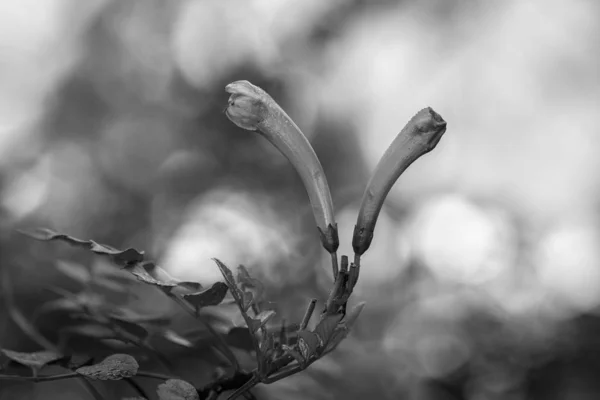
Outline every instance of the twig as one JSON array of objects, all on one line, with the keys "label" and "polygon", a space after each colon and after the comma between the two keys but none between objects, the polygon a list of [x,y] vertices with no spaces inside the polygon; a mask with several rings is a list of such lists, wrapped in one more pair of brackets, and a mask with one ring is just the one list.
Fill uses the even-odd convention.
[{"label": "twig", "polygon": [[141,396],[147,399],[151,399],[148,393],[132,378],[125,378],[124,380]]},{"label": "twig", "polygon": [[317,299],[311,299],[311,300],[306,310],[303,318],[300,325],[299,329],[302,330],[306,329],[314,311],[317,301]]},{"label": "twig", "polygon": [[[75,372],[70,372],[68,373],[54,375],[42,376],[33,377],[35,376],[6,375],[0,375],[0,380],[24,381],[39,382],[53,381],[58,380],[76,378],[83,376]],[[143,377],[162,380],[177,379],[176,377],[171,376],[163,374],[146,371],[139,371],[136,373],[136,377]]]}]

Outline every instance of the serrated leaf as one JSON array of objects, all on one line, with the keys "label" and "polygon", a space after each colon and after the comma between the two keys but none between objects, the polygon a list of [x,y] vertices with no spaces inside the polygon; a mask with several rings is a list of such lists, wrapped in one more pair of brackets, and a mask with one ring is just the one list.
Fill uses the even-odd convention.
[{"label": "serrated leaf", "polygon": [[226,295],[228,290],[228,285],[222,282],[215,282],[211,287],[201,292],[193,293],[194,294],[183,295],[184,299],[193,305],[198,309],[208,306],[214,306],[218,305],[222,302]]},{"label": "serrated leaf", "polygon": [[194,344],[190,341],[177,333],[175,331],[168,329],[163,332],[163,337],[169,341],[184,347],[193,348]]},{"label": "serrated leaf", "polygon": [[113,261],[120,266],[124,266],[131,263],[141,262],[144,258],[144,254],[132,248],[129,248],[125,250],[119,250],[107,245],[100,244],[90,240],[83,240],[64,234],[59,233],[47,228],[37,228],[29,230],[20,230],[19,232],[34,239],[42,241],[62,241],[74,246],[85,248],[97,254],[110,256]]},{"label": "serrated leaf", "polygon": [[242,265],[238,266],[237,280],[242,290],[253,289],[256,301],[261,301],[264,291],[264,285],[259,279],[252,277],[246,267]]},{"label": "serrated leaf", "polygon": [[83,265],[62,260],[58,260],[55,264],[56,268],[61,272],[69,277],[74,280],[84,284],[88,283],[91,279],[91,275],[88,269],[86,269]]},{"label": "serrated leaf", "polygon": [[255,332],[268,323],[268,322],[276,313],[272,310],[268,310],[262,312],[255,317],[247,319],[249,323],[248,329],[249,328],[251,332]]},{"label": "serrated leaf", "polygon": [[137,373],[139,366],[137,362],[132,356],[125,354],[115,354],[106,358],[102,361],[100,363],[89,366],[81,367],[75,370],[76,373],[92,379],[103,380],[117,380],[134,376]]},{"label": "serrated leaf", "polygon": [[197,391],[194,386],[187,382],[182,380],[176,379],[170,379],[163,383],[159,385],[157,389],[157,393],[160,400],[199,400],[199,396]]},{"label": "serrated leaf", "polygon": [[298,340],[297,344],[301,354],[308,361],[312,356],[316,354],[320,346],[320,342],[319,337],[314,333],[309,331],[304,330],[298,332]]},{"label": "serrated leaf", "polygon": [[35,372],[40,369],[47,364],[60,359],[64,357],[64,356],[58,353],[51,351],[41,351],[28,353],[22,352],[18,352],[6,349],[1,349],[0,351],[8,358],[13,361],[17,363],[29,367]]},{"label": "serrated leaf", "polygon": [[317,325],[313,331],[318,337],[320,341],[320,346],[322,347],[326,346],[330,339],[334,331],[338,325],[341,320],[343,316],[342,314],[337,314],[333,315],[328,315],[323,318]]},{"label": "serrated leaf", "polygon": [[344,322],[346,326],[350,329],[354,324],[364,307],[366,303],[367,302],[360,302],[351,309],[347,314]]}]

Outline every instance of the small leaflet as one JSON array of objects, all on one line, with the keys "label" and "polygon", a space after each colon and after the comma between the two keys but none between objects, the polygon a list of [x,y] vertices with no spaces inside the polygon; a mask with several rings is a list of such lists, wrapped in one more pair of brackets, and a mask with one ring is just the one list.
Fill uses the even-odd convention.
[{"label": "small leaflet", "polygon": [[125,354],[115,354],[106,358],[102,361],[100,363],[89,366],[81,367],[75,370],[76,373],[92,379],[103,380],[118,380],[131,377],[137,373],[139,366],[136,360],[132,356]]},{"label": "small leaflet", "polygon": [[200,399],[197,391],[194,386],[187,382],[182,380],[176,379],[170,379],[165,382],[159,385],[157,389],[157,393],[160,400],[198,400]]}]

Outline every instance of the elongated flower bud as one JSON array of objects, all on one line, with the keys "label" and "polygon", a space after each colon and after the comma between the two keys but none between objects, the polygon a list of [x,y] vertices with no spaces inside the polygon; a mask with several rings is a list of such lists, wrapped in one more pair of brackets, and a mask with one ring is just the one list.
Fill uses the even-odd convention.
[{"label": "elongated flower bud", "polygon": [[446,123],[439,114],[430,108],[426,108],[421,110],[413,117],[396,137],[379,162],[368,184],[363,197],[353,236],[353,248],[356,255],[360,256],[368,249],[372,241],[376,222],[384,201],[391,188],[403,172],[418,158],[434,149],[446,130]]},{"label": "elongated flower bud", "polygon": [[323,245],[330,253],[334,253],[339,246],[339,242],[335,220],[331,195],[323,169],[310,143],[298,127],[279,105],[263,90],[247,81],[236,81],[226,86],[225,90],[231,94],[226,111],[227,117],[236,125],[247,130],[258,131],[278,149],[292,164],[299,174],[308,193],[314,216],[321,235]]}]

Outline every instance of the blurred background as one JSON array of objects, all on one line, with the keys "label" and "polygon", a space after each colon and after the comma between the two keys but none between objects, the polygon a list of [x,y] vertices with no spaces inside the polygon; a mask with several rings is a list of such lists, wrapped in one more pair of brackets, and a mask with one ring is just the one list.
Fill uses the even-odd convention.
[{"label": "blurred background", "polygon": [[[15,229],[41,226],[118,247],[142,249],[175,277],[209,284],[221,278],[210,257],[217,257],[233,268],[242,263],[262,279],[281,319],[299,321],[309,297],[325,298],[332,283],[328,255],[321,247],[306,193],[293,167],[263,137],[236,127],[222,114],[228,98],[223,86],[243,78],[267,90],[311,140],[329,178],[340,231],[341,254],[351,254],[350,242],[362,192],[381,155],[412,114],[429,105],[448,121],[448,130],[437,148],[411,166],[392,189],[378,223],[373,244],[365,256],[353,302],[368,302],[352,335],[331,355],[297,375],[254,391],[259,399],[384,399],[447,400],[600,399],[600,156],[600,3],[590,0],[508,0],[500,2],[469,0],[392,1],[388,0],[176,0],[25,0],[0,3],[0,277],[12,288],[15,305],[29,318],[42,303],[58,298],[56,288],[77,292],[78,282],[55,268],[60,261],[90,265],[101,262],[63,244],[35,242],[15,233]],[[0,381],[0,399],[86,399],[82,388],[66,381],[31,384]],[[198,385],[205,383],[215,367],[178,349],[164,349],[179,375]],[[41,349],[20,329],[0,303],[0,347],[23,351]],[[137,299],[138,307],[180,313],[167,297],[152,291]],[[51,342],[60,327],[55,318],[41,319],[35,324]],[[182,313],[173,329],[193,326],[195,322]]]}]

